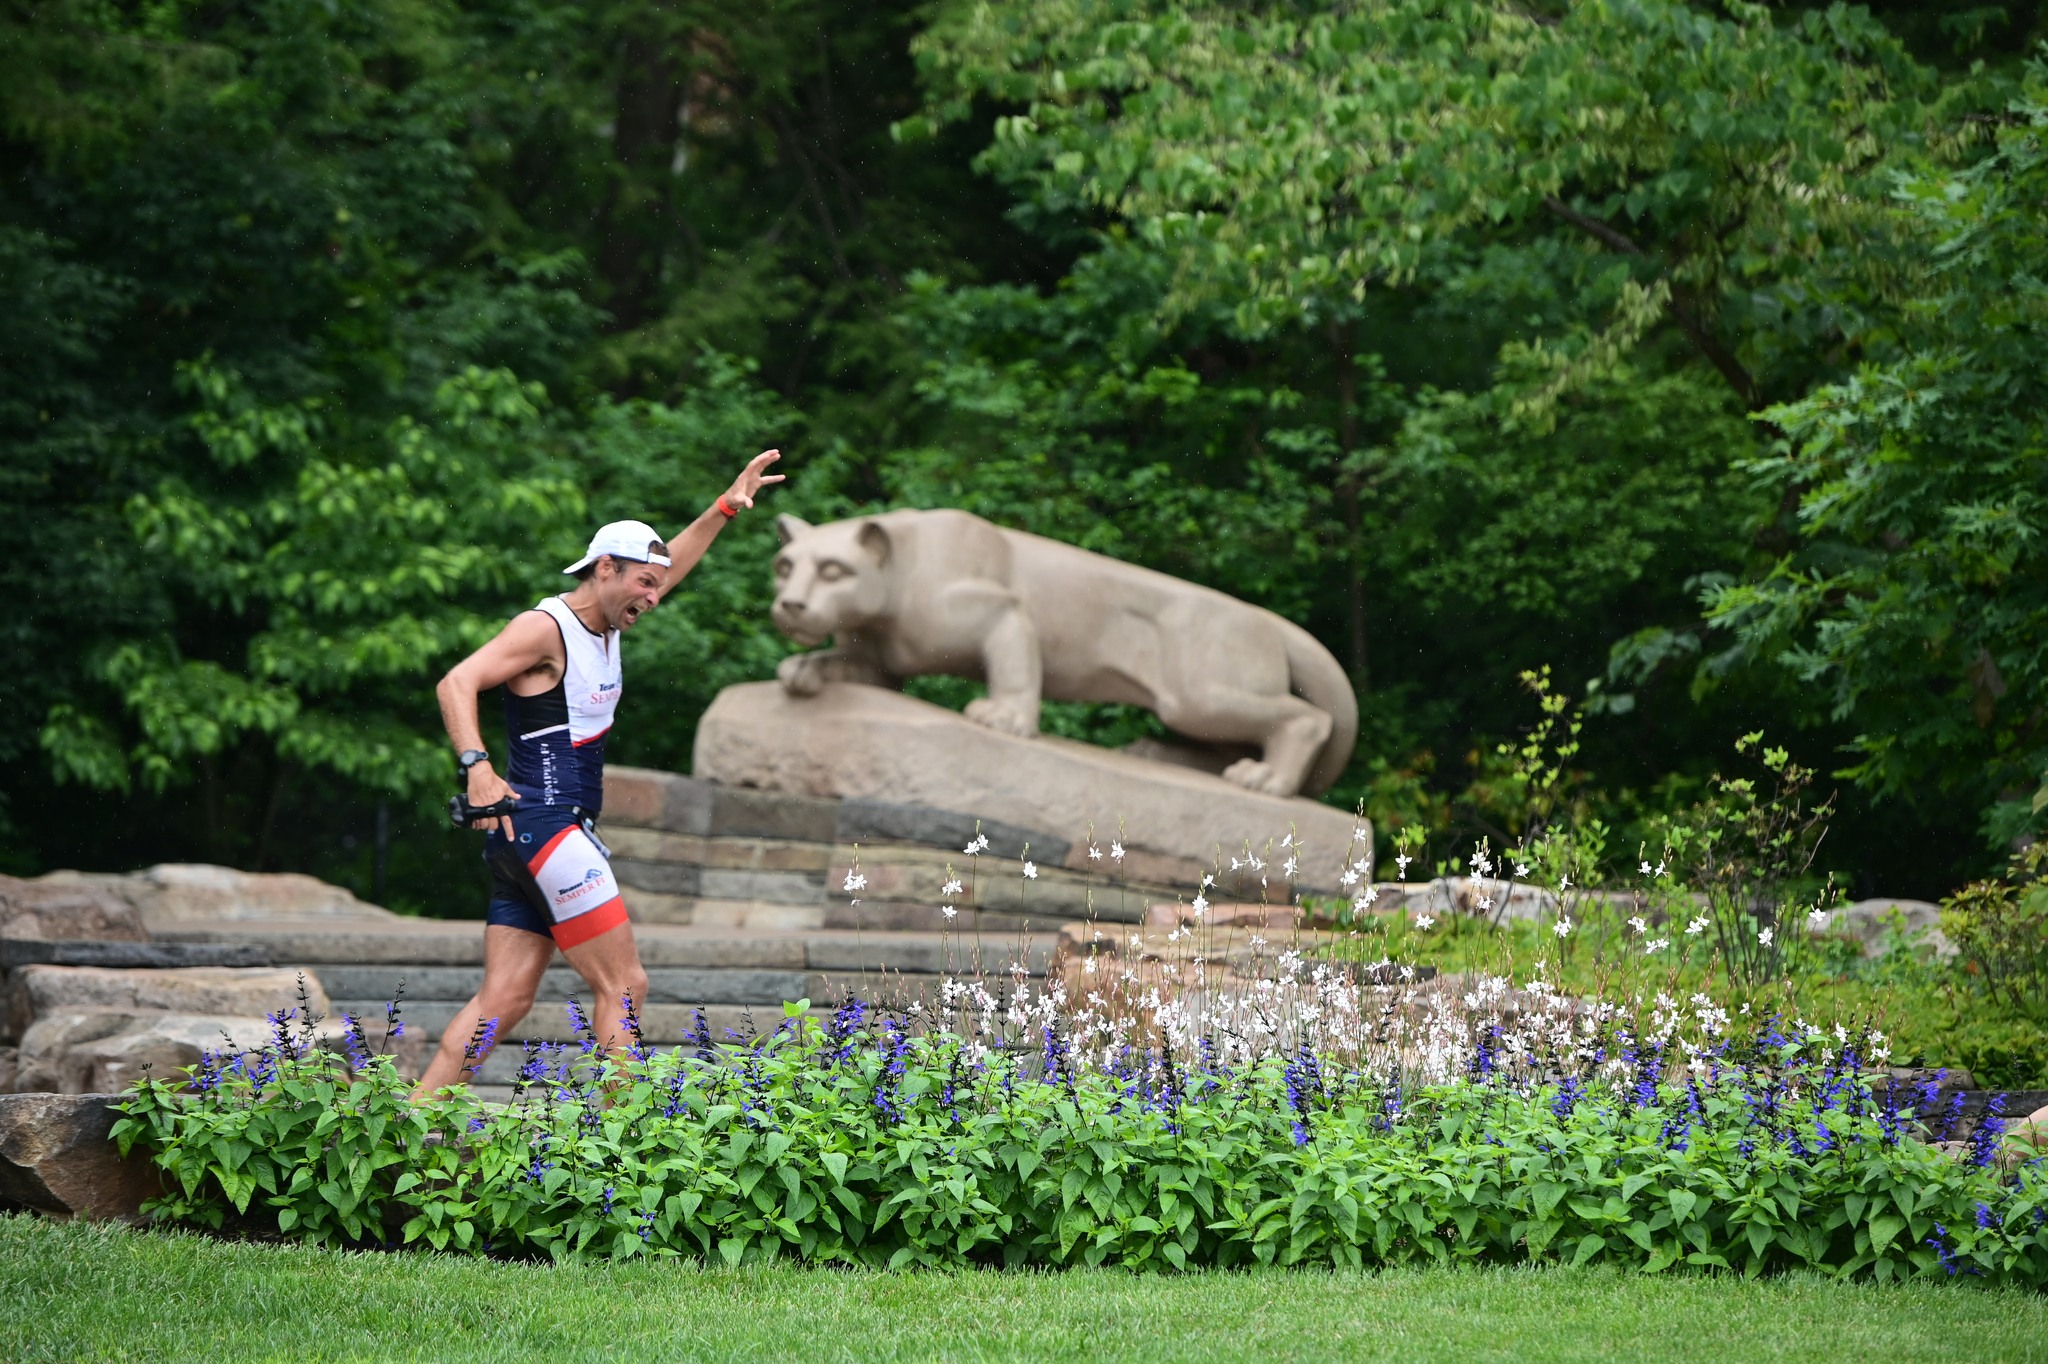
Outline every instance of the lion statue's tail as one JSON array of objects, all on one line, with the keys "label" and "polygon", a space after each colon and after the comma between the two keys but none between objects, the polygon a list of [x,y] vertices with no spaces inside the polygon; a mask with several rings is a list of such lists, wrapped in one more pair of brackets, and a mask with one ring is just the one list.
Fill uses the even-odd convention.
[{"label": "lion statue's tail", "polygon": [[1293,691],[1333,717],[1333,729],[1304,783],[1301,794],[1314,797],[1334,785],[1351,760],[1357,740],[1358,718],[1356,697],[1346,673],[1331,653],[1307,631],[1283,618],[1285,649]]}]

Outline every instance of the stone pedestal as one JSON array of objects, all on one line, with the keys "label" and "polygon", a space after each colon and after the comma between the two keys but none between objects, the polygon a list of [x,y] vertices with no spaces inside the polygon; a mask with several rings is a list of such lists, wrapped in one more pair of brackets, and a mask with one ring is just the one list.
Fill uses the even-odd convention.
[{"label": "stone pedestal", "polygon": [[1201,771],[1047,736],[1020,738],[996,732],[951,711],[886,689],[850,684],[829,685],[813,698],[790,697],[777,682],[727,687],[705,713],[697,732],[693,774],[701,781],[816,798],[879,801],[979,817],[1057,836],[1067,867],[1086,868],[1089,830],[1105,855],[1114,837],[1146,865],[1138,874],[1172,884],[1197,883],[1202,871],[1253,851],[1266,865],[1263,873],[1230,875],[1227,893],[1242,898],[1264,874],[1271,899],[1288,899],[1296,891],[1334,892],[1346,861],[1371,855],[1370,828],[1343,811],[1309,800],[1256,794]]}]

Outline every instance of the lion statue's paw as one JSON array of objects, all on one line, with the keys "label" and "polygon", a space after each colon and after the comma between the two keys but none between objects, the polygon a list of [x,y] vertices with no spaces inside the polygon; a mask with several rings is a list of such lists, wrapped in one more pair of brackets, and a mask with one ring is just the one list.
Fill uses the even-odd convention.
[{"label": "lion statue's paw", "polygon": [[1257,759],[1245,758],[1230,764],[1221,774],[1224,780],[1248,789],[1268,794],[1284,796],[1294,794],[1273,767]]},{"label": "lion statue's paw", "polygon": [[814,654],[799,654],[786,657],[777,665],[777,677],[786,692],[796,696],[812,696],[820,692],[825,680],[824,669],[818,656]]},{"label": "lion statue's paw", "polygon": [[1038,730],[1036,710],[1011,701],[990,698],[980,698],[970,703],[964,711],[967,719],[996,731],[1020,737],[1033,737]]}]

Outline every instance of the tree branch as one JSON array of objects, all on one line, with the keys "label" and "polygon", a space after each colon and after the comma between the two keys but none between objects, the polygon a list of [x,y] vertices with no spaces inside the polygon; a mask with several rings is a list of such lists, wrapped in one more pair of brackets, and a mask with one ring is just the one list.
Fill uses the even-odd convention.
[{"label": "tree branch", "polygon": [[[1709,333],[1701,322],[1689,291],[1673,282],[1671,310],[1673,319],[1740,398],[1749,412],[1763,405],[1758,383],[1734,353]],[[1571,207],[1556,196],[1544,196],[1543,205],[1550,213],[1618,252],[1647,260],[1649,255],[1635,241],[1606,222]]]}]

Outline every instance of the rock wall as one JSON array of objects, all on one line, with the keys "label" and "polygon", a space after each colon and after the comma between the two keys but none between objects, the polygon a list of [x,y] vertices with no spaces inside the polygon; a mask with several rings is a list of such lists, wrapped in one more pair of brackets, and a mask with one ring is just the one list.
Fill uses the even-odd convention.
[{"label": "rock wall", "polygon": [[[315,1014],[329,1013],[328,999],[316,975],[270,966],[271,954],[262,943],[175,943],[154,938],[199,924],[379,924],[399,918],[336,887],[303,875],[246,873],[212,866],[170,864],[131,874],[60,872],[32,880],[0,877],[0,1092],[117,1093],[145,1074],[167,1076],[198,1062],[204,1050],[260,1045],[271,1033],[266,1014],[309,1005]],[[321,1035],[330,1039],[337,1029],[331,1020]]]}]

